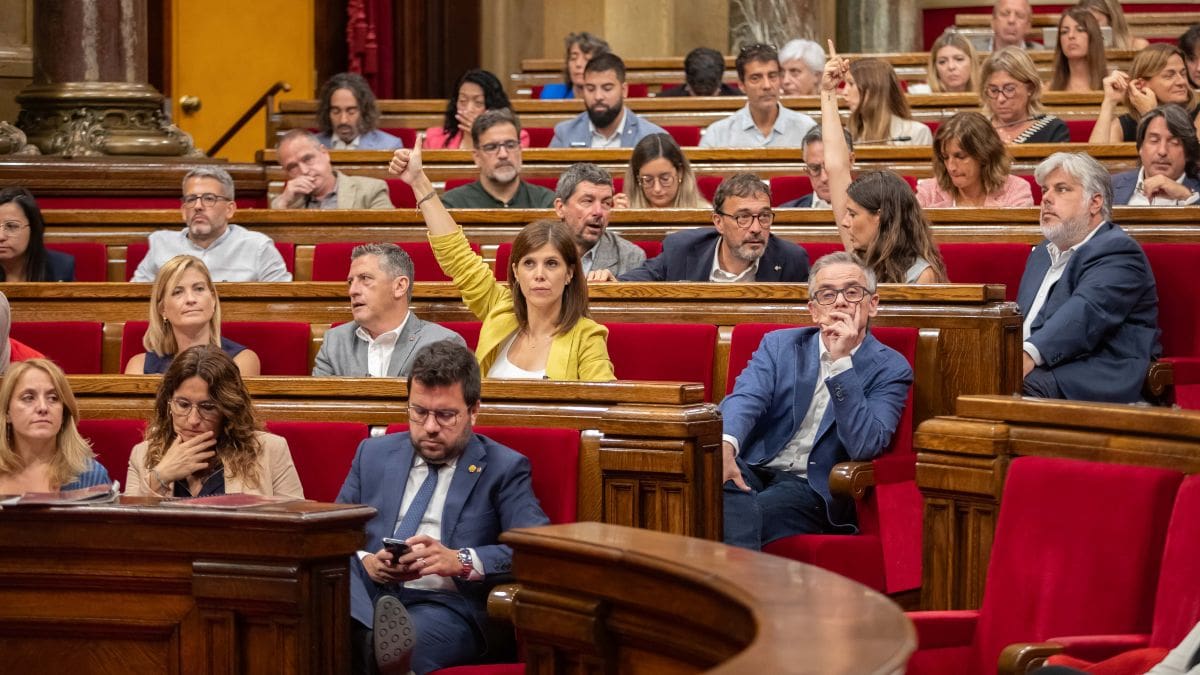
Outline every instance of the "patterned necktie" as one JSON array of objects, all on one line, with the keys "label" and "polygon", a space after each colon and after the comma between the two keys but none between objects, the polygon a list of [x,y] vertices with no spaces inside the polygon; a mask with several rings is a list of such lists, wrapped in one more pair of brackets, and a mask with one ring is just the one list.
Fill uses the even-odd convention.
[{"label": "patterned necktie", "polygon": [[394,537],[400,539],[408,539],[416,534],[424,514],[428,507],[437,486],[439,472],[443,465],[427,463],[428,471],[427,477],[420,486],[412,502],[402,518],[394,533]]}]

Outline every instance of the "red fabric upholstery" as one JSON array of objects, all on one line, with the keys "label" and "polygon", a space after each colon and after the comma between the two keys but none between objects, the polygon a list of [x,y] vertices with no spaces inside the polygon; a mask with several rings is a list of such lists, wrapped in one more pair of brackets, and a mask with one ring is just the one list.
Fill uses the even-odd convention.
[{"label": "red fabric upholstery", "polygon": [[286,269],[291,273],[295,274],[295,244],[291,242],[281,242],[275,241],[274,244],[281,256],[285,264]]},{"label": "red fabric upholstery", "polygon": [[271,421],[266,424],[267,431],[286,438],[306,498],[323,502],[334,502],[347,476],[359,444],[369,436],[369,429],[366,424],[349,422],[313,422]]},{"label": "red fabric upholstery", "polygon": [[89,196],[40,196],[36,199],[41,210],[72,209],[121,210],[126,209],[178,209],[180,205],[180,197],[127,197],[93,195]]},{"label": "red fabric upholstery", "polygon": [[[315,245],[313,255],[312,280],[345,282],[348,276],[351,263],[351,251],[362,242],[324,242]],[[452,280],[443,273],[428,241],[396,242],[411,257],[414,267],[414,282],[443,282]],[[470,248],[477,253],[481,252],[478,244],[472,243]]]},{"label": "red fabric upholstery", "polygon": [[111,478],[122,482],[123,486],[128,472],[129,459],[133,446],[143,441],[146,422],[140,419],[81,419],[77,423],[80,434],[90,442],[99,462],[104,465]]},{"label": "red fabric upholstery", "polygon": [[936,134],[937,130],[941,123],[937,121],[928,121],[923,123],[929,128],[931,134]]},{"label": "red fabric upholstery", "polygon": [[416,198],[413,194],[411,187],[398,178],[393,179],[386,179],[389,191],[390,198],[394,206],[399,209],[410,208],[416,208]]},{"label": "red fabric upholstery", "polygon": [[1169,526],[1159,575],[1150,643],[1151,647],[1174,648],[1200,620],[1200,581],[1196,574],[1196,561],[1200,559],[1200,475],[1193,475],[1184,479],[1177,494]]},{"label": "red fabric upholstery", "polygon": [[103,337],[103,326],[101,322],[18,322],[12,324],[10,330],[11,337],[41,352],[69,374],[98,374],[102,372],[101,354]]},{"label": "red fabric upholstery", "polygon": [[540,99],[544,86],[542,85],[531,85],[531,99]]},{"label": "red fabric upholstery", "polygon": [[1095,124],[1095,119],[1085,119],[1083,120],[1065,120],[1070,136],[1070,142],[1075,143],[1087,143],[1094,128]]},{"label": "red fabric upholstery", "polygon": [[1057,655],[1050,657],[1047,661],[1047,665],[1058,665],[1072,667],[1082,671],[1096,675],[1142,675],[1160,662],[1165,657],[1169,650],[1161,647],[1153,647],[1128,651],[1106,660],[1096,663],[1066,655]]},{"label": "red fabric upholstery", "polygon": [[608,349],[618,379],[695,382],[704,383],[705,400],[712,401],[712,365],[715,360],[717,329],[715,325],[691,324],[605,323],[609,330]]},{"label": "red fabric upholstery", "polygon": [[1175,402],[1184,408],[1200,409],[1200,307],[1195,294],[1180,290],[1192,288],[1195,263],[1200,259],[1200,244],[1149,243],[1141,245],[1150,263],[1159,291],[1159,312],[1158,316],[1164,360],[1173,364]]},{"label": "red fabric upholstery", "polygon": [[477,348],[479,336],[481,328],[481,322],[477,321],[444,321],[439,323],[443,327],[453,331],[463,337],[469,349],[473,351]]},{"label": "red fabric upholstery", "polygon": [[613,181],[614,193],[619,193],[623,192],[624,182],[623,175],[612,176]]},{"label": "red fabric upholstery", "polygon": [[775,176],[770,178],[769,182],[772,194],[772,206],[777,207],[787,202],[813,192],[811,180],[808,176],[797,175],[795,176]]},{"label": "red fabric upholstery", "polygon": [[[297,322],[224,322],[221,327],[222,335],[251,349],[260,357],[262,375],[291,375],[300,376],[309,375],[312,370],[307,351],[311,340],[311,329],[309,323]],[[122,328],[121,353],[122,368],[134,356],[145,351],[142,341],[149,324],[144,321],[127,321]]]},{"label": "red fabric upholstery", "polygon": [[557,177],[525,177],[524,180],[533,185],[544,187],[552,191],[556,191],[558,179]]},{"label": "red fabric upholstery", "polygon": [[[131,280],[138,266],[147,254],[149,249],[148,242],[133,242],[127,245],[125,278],[127,281]],[[281,256],[288,271],[294,274],[295,270],[295,244],[290,242],[273,242]]]},{"label": "red fabric upholstery", "polygon": [[[1008,471],[989,563],[986,587],[967,662],[929,670],[928,655],[910,661],[908,673],[945,672],[994,673],[999,653],[1007,644],[1045,640],[1057,635],[1111,634],[1144,632],[1150,627],[1155,581],[1160,564],[1168,517],[1182,475],[1162,469],[1028,456],[1014,459]],[[912,615],[920,636],[919,651],[951,641],[934,637],[935,630],[920,624],[938,612]]]},{"label": "red fabric upholstery", "polygon": [[663,127],[664,131],[671,135],[680,147],[694,147],[699,146],[701,135],[701,128],[696,126],[689,126],[669,125]]},{"label": "red fabric upholstery", "polygon": [[630,83],[628,86],[628,94],[627,98],[644,98],[649,96],[649,89],[647,84],[637,83]]},{"label": "red fabric upholstery", "polygon": [[1041,187],[1037,182],[1036,177],[1032,175],[1023,175],[1019,177],[1026,181],[1030,186],[1033,199],[1035,205],[1040,205],[1042,198],[1042,192]]},{"label": "red fabric upholstery", "polygon": [[446,192],[471,183],[475,180],[468,178],[452,178],[446,180],[444,188]]},{"label": "red fabric upholstery", "polygon": [[553,127],[528,127],[523,129],[528,132],[530,140],[530,148],[544,148],[549,147],[550,143],[553,139],[554,131]]},{"label": "red fabric upholstery", "polygon": [[908,184],[915,194],[917,187],[917,178],[913,176],[906,176],[900,176]]},{"label": "red fabric upholstery", "polygon": [[646,241],[637,241],[631,242],[644,250],[647,259],[651,259],[660,255],[663,249],[662,241],[658,240],[650,240]]},{"label": "red fabric upholstery", "polygon": [[96,242],[48,242],[44,245],[48,249],[72,255],[75,262],[75,281],[88,282],[107,282],[107,248],[105,244]]},{"label": "red fabric upholstery", "polygon": [[508,281],[509,266],[512,247],[512,242],[503,242],[498,245],[494,265],[494,273],[496,278],[501,281]]},{"label": "red fabric upholstery", "polygon": [[805,250],[808,256],[810,266],[826,254],[845,250],[841,242],[805,242],[800,244]]},{"label": "red fabric upholstery", "polygon": [[697,181],[698,187],[705,199],[711,203],[713,201],[716,191],[723,179],[722,177],[718,176],[703,175],[697,177]]},{"label": "red fabric upholstery", "polygon": [[122,373],[125,366],[132,357],[145,351],[143,344],[143,339],[148,327],[148,321],[127,321],[123,326],[122,331],[120,361]]},{"label": "red fabric upholstery", "polygon": [[1022,243],[1008,243],[958,242],[940,244],[939,248],[945,263],[949,280],[954,283],[1001,283],[1006,285],[1005,300],[1015,301],[1027,260],[1032,246]]}]

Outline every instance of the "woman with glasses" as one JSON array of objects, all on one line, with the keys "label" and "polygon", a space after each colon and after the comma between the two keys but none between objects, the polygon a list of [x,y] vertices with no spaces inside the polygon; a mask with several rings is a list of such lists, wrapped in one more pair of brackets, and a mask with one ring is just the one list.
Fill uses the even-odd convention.
[{"label": "woman with glasses", "polygon": [[36,201],[31,193],[20,187],[0,188],[0,281],[18,282],[75,281],[75,260],[68,254],[47,249],[44,244],[45,223]]},{"label": "woman with glasses", "polygon": [[[442,127],[431,127],[425,130],[423,148],[474,149],[471,128],[475,120],[483,111],[512,108],[505,90],[496,76],[488,71],[480,69],[470,69],[460,77],[455,88],[456,96],[448,100]],[[529,147],[530,141],[528,131],[521,129],[520,134],[520,147]]]},{"label": "woman with glasses", "polygon": [[1069,130],[1065,122],[1055,116],[1044,113],[1041,103],[1043,85],[1033,62],[1024,49],[1017,47],[1007,47],[992,54],[984,63],[981,73],[981,96],[984,112],[1005,144],[1064,142],[1070,142]]},{"label": "woman with glasses", "polygon": [[482,323],[476,354],[486,378],[604,381],[616,379],[606,346],[607,329],[588,318],[587,284],[573,234],[565,222],[538,220],[521,229],[513,242],[507,284],[498,283],[488,265],[472,250],[463,232],[446,209],[422,167],[420,149],[396,151],[388,170],[412,187],[428,230],[433,250],[443,271],[452,278],[466,305]]},{"label": "woman with glasses", "polygon": [[260,374],[260,360],[256,353],[242,345],[220,335],[221,318],[219,297],[204,262],[195,256],[181,255],[171,259],[158,270],[152,290],[149,313],[149,325],[143,339],[146,351],[131,357],[124,370],[125,374],[160,374],[166,372],[176,354],[196,345],[211,345],[219,348],[232,358],[242,375],[251,376]]},{"label": "woman with glasses", "polygon": [[1066,9],[1062,14],[1058,23],[1058,37],[1055,47],[1054,70],[1049,89],[1053,91],[1065,91],[1084,92],[1101,90],[1107,67],[1103,38],[1100,27],[1092,13],[1078,6]]},{"label": "woman with glasses", "polygon": [[0,417],[0,494],[8,495],[76,489],[109,484],[111,480],[104,466],[98,463],[87,441],[81,437],[76,425],[79,416],[77,404],[63,371],[50,360],[32,359],[14,365],[5,374],[0,390],[0,402],[4,403]]},{"label": "woman with glasses", "polygon": [[979,112],[961,112],[940,125],[934,137],[933,150],[933,178],[920,179],[917,184],[917,200],[922,208],[945,208],[964,206],[989,208],[1018,207],[1029,207],[1034,205],[1031,187],[1024,179],[1010,174],[1010,159],[997,133],[987,119]]},{"label": "woman with glasses", "polygon": [[[1196,93],[1189,85],[1184,52],[1174,45],[1158,43],[1135,54],[1129,74],[1115,70],[1103,80],[1105,97],[1090,138],[1089,143],[1135,142],[1139,119],[1160,105],[1172,103],[1182,106],[1200,129],[1200,109]],[[1115,118],[1115,107],[1123,102],[1127,112]]]},{"label": "woman with glasses", "polygon": [[629,195],[620,194],[613,197],[615,205],[633,208],[711,208],[701,195],[689,163],[678,144],[670,134],[659,133],[647,136],[637,143],[632,153],[630,164],[625,176],[625,185]]},{"label": "woman with glasses", "polygon": [[172,363],[159,386],[153,414],[144,440],[133,448],[128,469],[125,495],[151,494],[166,497],[197,497],[239,493],[303,498],[303,490],[285,439],[263,431],[255,415],[252,402],[236,365],[222,350],[210,345],[198,345],[180,353]]},{"label": "woman with glasses", "polygon": [[867,171],[851,181],[849,151],[844,138],[837,102],[837,87],[852,69],[846,60],[838,56],[830,42],[830,58],[826,65],[821,84],[822,132],[824,140],[825,166],[829,176],[833,213],[846,251],[856,254],[875,274],[879,282],[917,284],[947,282],[945,268],[933,237],[930,223],[906,181],[891,171]]},{"label": "woman with glasses", "polygon": [[849,128],[856,144],[927,145],[932,144],[932,134],[927,126],[911,119],[912,114],[893,67],[887,62],[873,57],[855,60],[841,79],[845,85],[842,94],[846,100],[850,111]]}]

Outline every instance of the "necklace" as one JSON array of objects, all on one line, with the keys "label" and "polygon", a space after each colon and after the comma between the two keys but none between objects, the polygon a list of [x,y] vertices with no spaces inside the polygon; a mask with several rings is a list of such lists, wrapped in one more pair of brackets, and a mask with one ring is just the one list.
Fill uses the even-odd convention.
[{"label": "necklace", "polygon": [[521,329],[520,335],[524,337],[524,341],[527,349],[532,350],[536,349],[540,343],[552,341],[553,335],[540,336],[535,336],[526,329]]},{"label": "necklace", "polygon": [[1029,117],[1013,122],[1004,124],[998,124],[993,120],[992,124],[994,128],[998,130],[1010,128],[1016,126],[1032,121],[1035,118]]}]

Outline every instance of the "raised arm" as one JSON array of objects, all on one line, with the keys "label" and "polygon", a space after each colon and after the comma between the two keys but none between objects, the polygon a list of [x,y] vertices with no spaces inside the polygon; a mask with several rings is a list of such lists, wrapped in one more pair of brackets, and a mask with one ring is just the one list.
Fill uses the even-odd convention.
[{"label": "raised arm", "polygon": [[1128,85],[1128,78],[1126,74],[1118,70],[1113,70],[1103,81],[1104,98],[1089,140],[1090,144],[1104,144],[1122,141],[1120,127],[1115,114],[1116,106],[1122,101]]},{"label": "raised arm", "polygon": [[435,236],[449,234],[457,231],[459,227],[445,207],[431,182],[423,170],[421,146],[424,140],[424,134],[420,134],[413,149],[397,149],[388,167],[389,173],[397,176],[411,187],[417,200],[418,208],[421,212],[430,234]]},{"label": "raised arm", "polygon": [[832,209],[834,217],[834,223],[845,247],[849,250],[850,245],[840,225],[847,211],[848,189],[851,179],[850,151],[845,141],[837,100],[837,90],[849,69],[849,62],[837,55],[832,40],[828,40],[829,56],[821,80],[821,119],[825,166],[829,176]]}]

